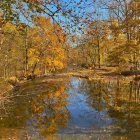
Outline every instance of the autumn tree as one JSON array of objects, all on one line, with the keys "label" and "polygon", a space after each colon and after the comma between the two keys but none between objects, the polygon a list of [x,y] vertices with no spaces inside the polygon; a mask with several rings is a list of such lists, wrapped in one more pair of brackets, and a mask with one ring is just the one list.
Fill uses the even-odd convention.
[{"label": "autumn tree", "polygon": [[15,25],[9,22],[8,22],[2,27],[2,32],[1,45],[0,47],[1,51],[0,57],[1,65],[1,71],[3,74],[1,75],[6,77],[16,75],[18,70],[22,70],[23,58],[22,51],[23,53],[22,46],[23,40]]},{"label": "autumn tree", "polygon": [[34,19],[35,26],[29,30],[30,46],[28,56],[29,54],[29,63],[32,68],[31,73],[34,74],[38,64],[38,70],[43,70],[42,73],[46,73],[48,69],[48,71],[53,71],[64,68],[64,50],[63,46],[65,42],[65,35],[62,30],[60,26],[57,24],[52,24],[50,20],[50,18],[47,18],[39,16]]},{"label": "autumn tree", "polygon": [[[104,64],[105,66],[106,62],[106,58],[108,54],[109,49],[110,41],[109,37],[110,33],[108,21],[100,20],[93,20],[95,21],[91,21],[87,24],[87,28],[85,28],[84,35],[81,36],[83,37],[79,37],[78,40],[79,40],[78,43],[77,47],[74,49],[78,51],[77,61],[79,58],[79,65],[80,63],[84,66],[88,68],[89,67],[95,68],[97,65],[99,68]],[[81,59],[81,63],[80,61]]]},{"label": "autumn tree", "polygon": [[[119,58],[121,57],[123,59],[116,59],[116,61],[120,61],[116,63],[125,64],[129,65],[128,64],[136,70],[138,66],[139,50],[139,39],[138,35],[139,27],[139,2],[134,0],[130,1],[124,0],[119,0],[121,1],[114,0],[116,1],[102,1],[102,3],[108,10],[110,17],[110,21],[111,25],[110,28],[112,31],[111,37],[114,38],[114,42],[116,47],[114,51],[112,52],[111,53],[112,56],[114,55],[117,57],[111,57],[114,62],[115,58]],[[120,37],[124,38],[123,39],[123,43],[122,40],[119,40]],[[116,55],[115,53],[116,51]],[[114,60],[113,59],[114,58]]]}]

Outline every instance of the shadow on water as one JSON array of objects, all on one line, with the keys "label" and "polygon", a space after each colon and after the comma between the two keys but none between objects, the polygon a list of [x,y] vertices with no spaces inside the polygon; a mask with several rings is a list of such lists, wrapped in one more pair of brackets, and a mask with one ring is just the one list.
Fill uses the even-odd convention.
[{"label": "shadow on water", "polygon": [[20,89],[13,92],[14,97],[11,99],[12,101],[2,109],[0,111],[0,139],[5,140],[11,139],[20,140],[46,140],[50,139],[71,140],[71,139],[90,140],[94,139],[101,140],[140,140],[140,82],[136,81],[129,81],[120,79],[114,80],[95,80],[91,81],[75,78],[71,78],[71,79],[54,82],[52,81],[48,82],[36,81],[32,82],[25,85]]}]

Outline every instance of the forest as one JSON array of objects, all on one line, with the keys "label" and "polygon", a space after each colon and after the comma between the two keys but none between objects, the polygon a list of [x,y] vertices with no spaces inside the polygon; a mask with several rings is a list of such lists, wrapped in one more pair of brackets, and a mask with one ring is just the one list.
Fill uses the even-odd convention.
[{"label": "forest", "polygon": [[[72,67],[83,68],[92,68],[90,69],[105,67],[117,67],[119,71],[128,70],[137,70],[139,66],[140,31],[140,5],[139,0],[133,0],[129,1],[125,0],[112,0],[79,1],[70,1],[65,2],[57,0],[52,1],[34,0],[33,1],[23,0],[15,1],[17,0],[3,0],[1,3],[1,12],[0,17],[1,23],[0,27],[1,31],[0,62],[0,77],[24,76],[27,77],[27,75],[40,75],[64,69],[68,69]],[[87,6],[91,3],[90,7]]]},{"label": "forest", "polygon": [[[19,114],[15,108],[18,108],[17,102],[23,99],[17,100],[17,95],[20,97],[25,96],[24,93],[28,95],[28,92],[37,96],[26,103],[26,109],[21,106],[23,112],[19,116],[22,114],[26,116],[25,110],[28,108],[30,116],[35,115],[34,119],[38,120],[37,125],[40,129],[42,133],[49,134],[57,131],[57,127],[64,128],[68,125],[69,116],[73,113],[69,104],[71,100],[69,93],[78,92],[75,86],[77,86],[82,94],[86,92],[86,93],[89,98],[82,97],[99,113],[104,109],[108,108],[108,113],[113,122],[113,117],[121,120],[122,125],[125,117],[128,116],[127,121],[132,118],[136,126],[134,130],[132,126],[125,126],[126,131],[125,131],[123,136],[122,132],[115,131],[118,137],[121,132],[122,136],[122,140],[138,140],[140,136],[137,132],[140,132],[140,127],[136,124],[140,123],[133,118],[139,114],[138,110],[140,109],[139,85],[140,75],[140,0],[2,0],[0,3],[0,114],[8,112],[6,108],[13,98],[12,104],[15,114]],[[59,115],[63,118],[67,118],[61,126]],[[48,114],[52,111],[55,114],[60,114],[51,118]],[[76,79],[68,80],[62,82],[58,80],[64,80],[67,78],[78,78]],[[128,136],[128,134],[133,129],[136,133]],[[101,140],[112,140],[110,137],[101,138]],[[47,111],[46,116],[37,115]],[[48,121],[51,123],[44,126],[44,121]],[[4,132],[2,128],[0,123],[0,133]],[[86,133],[80,130],[75,131],[84,134]],[[85,81],[77,81],[78,79],[87,80],[87,84]],[[123,131],[123,127],[118,124],[119,128]],[[56,107],[54,104],[57,100],[58,97],[58,101]],[[100,101],[92,103],[96,99]],[[124,84],[120,79],[125,80]],[[5,126],[9,122],[4,122]],[[112,125],[116,128],[116,123]],[[132,136],[137,135],[136,139]],[[47,87],[44,85],[46,81]],[[102,102],[102,94],[104,99]],[[3,138],[0,134],[0,139]],[[31,115],[31,109],[33,114]],[[122,115],[121,117],[116,115]],[[36,94],[43,93],[40,95]],[[37,138],[38,140],[43,139]]]}]

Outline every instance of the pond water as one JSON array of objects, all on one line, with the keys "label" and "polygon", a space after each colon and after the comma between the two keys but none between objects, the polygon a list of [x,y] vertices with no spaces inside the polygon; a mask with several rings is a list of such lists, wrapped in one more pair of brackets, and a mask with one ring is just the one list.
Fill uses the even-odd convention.
[{"label": "pond water", "polygon": [[0,139],[3,140],[70,140],[140,140],[140,82],[124,80],[120,79],[110,80],[94,80],[90,81],[82,79],[74,78],[64,79],[60,81],[51,81],[47,82],[42,80],[37,80],[26,84],[21,88],[16,90],[11,94],[14,96],[9,103],[5,104],[5,105],[0,111]]}]

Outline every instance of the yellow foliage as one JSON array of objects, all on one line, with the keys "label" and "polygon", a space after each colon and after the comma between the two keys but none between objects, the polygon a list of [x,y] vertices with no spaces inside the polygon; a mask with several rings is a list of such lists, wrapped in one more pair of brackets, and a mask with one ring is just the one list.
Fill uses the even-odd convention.
[{"label": "yellow foliage", "polygon": [[2,30],[5,32],[12,33],[16,32],[16,26],[9,22],[8,22],[3,26]]},{"label": "yellow foliage", "polygon": [[28,56],[29,54],[29,63],[32,67],[36,62],[39,62],[45,64],[49,71],[54,71],[58,69],[63,69],[64,67],[64,63],[65,55],[63,45],[65,40],[65,36],[62,30],[58,24],[54,24],[54,25],[51,23],[50,18],[46,18],[41,16],[37,16],[34,20],[34,21],[37,26],[33,28],[29,31],[29,35],[32,41],[30,42],[31,46],[29,49]]},{"label": "yellow foliage", "polygon": [[120,26],[119,25],[118,21],[119,20],[115,19],[112,21],[112,25],[116,27]]}]

